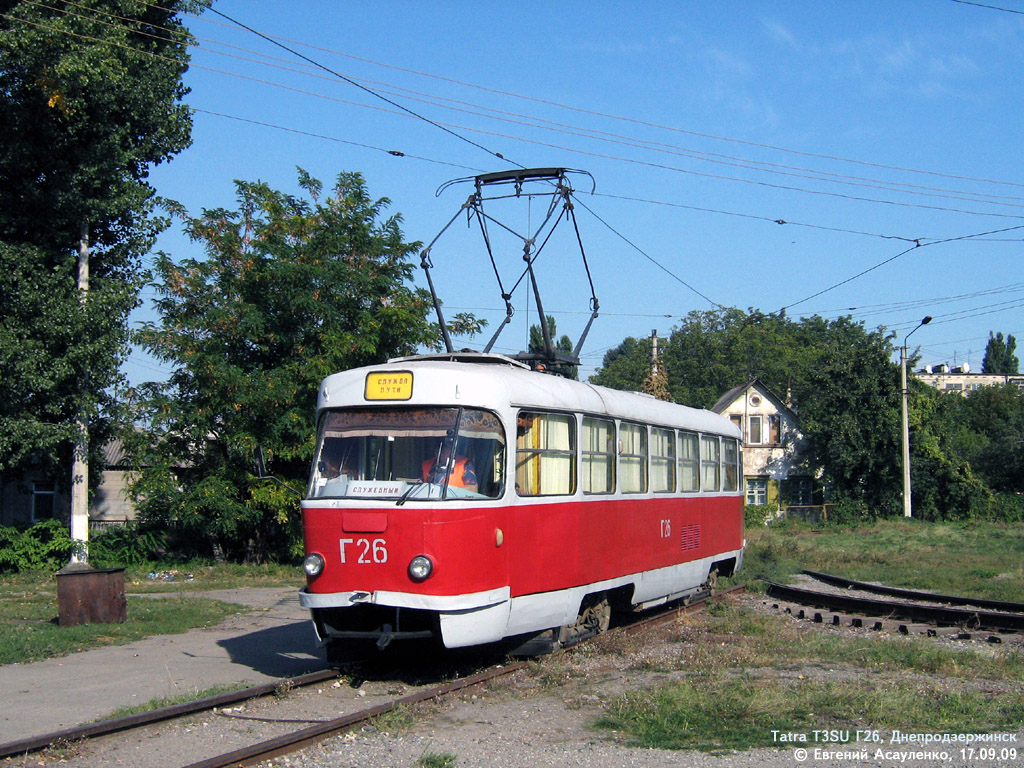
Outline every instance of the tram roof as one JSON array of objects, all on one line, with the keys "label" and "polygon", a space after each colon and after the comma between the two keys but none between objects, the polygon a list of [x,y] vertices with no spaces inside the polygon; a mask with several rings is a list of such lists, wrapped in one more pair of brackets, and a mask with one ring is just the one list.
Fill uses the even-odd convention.
[{"label": "tram roof", "polygon": [[[580,412],[677,427],[682,427],[739,437],[739,431],[729,420],[710,411],[661,401],[647,394],[622,391],[534,371],[514,359],[500,355],[473,353],[443,353],[393,359],[384,364],[348,370],[328,376],[321,384],[317,409],[361,405],[458,405],[496,409],[510,406]],[[402,372],[412,373],[411,392],[399,398],[367,398],[367,383],[371,374],[398,374]]]}]

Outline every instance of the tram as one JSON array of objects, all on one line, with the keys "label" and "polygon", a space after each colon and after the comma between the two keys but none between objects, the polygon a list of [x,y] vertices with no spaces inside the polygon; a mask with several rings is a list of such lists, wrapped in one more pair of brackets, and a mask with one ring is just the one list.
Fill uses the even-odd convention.
[{"label": "tram", "polygon": [[393,360],[386,364],[340,372],[324,379],[317,400],[317,446],[309,484],[302,505],[307,583],[299,596],[331,661],[343,660],[355,645],[385,647],[397,641],[433,639],[449,649],[504,641],[523,652],[546,651],[608,628],[613,612],[642,609],[696,594],[742,566],[744,542],[739,429],[715,413],[537,372],[518,360],[495,354],[449,352]]}]

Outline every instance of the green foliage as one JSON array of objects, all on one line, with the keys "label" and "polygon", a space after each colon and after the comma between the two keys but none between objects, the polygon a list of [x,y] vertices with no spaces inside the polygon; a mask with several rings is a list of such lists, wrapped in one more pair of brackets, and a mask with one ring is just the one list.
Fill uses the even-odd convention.
[{"label": "green foliage", "polygon": [[[572,355],[574,347],[573,343],[569,336],[564,334],[556,339],[557,332],[555,318],[548,314],[547,319],[548,335],[555,352],[568,356]],[[535,354],[545,352],[545,347],[543,330],[540,324],[530,325],[528,351]],[[578,381],[578,366],[568,366],[562,366],[566,372],[567,377]]]},{"label": "green foliage", "polygon": [[[117,417],[111,396],[126,348],[128,314],[136,306],[141,260],[165,222],[153,215],[153,189],[145,180],[151,165],[164,161],[188,145],[191,119],[182,102],[189,36],[177,17],[178,11],[199,9],[204,3],[179,0],[150,5],[128,0],[99,0],[73,9],[26,1],[5,2],[0,24],[0,240],[0,267],[5,277],[0,288],[0,470],[15,476],[31,460],[56,465],[67,461],[78,418],[86,421],[96,446],[103,444],[109,420]],[[76,288],[77,252],[84,235],[90,251],[90,293],[83,304]]]},{"label": "green foliage", "polygon": [[1003,334],[999,332],[994,334],[990,332],[990,336],[987,344],[982,366],[982,373],[991,374],[1016,375],[1019,373],[1019,361],[1014,353],[1016,348],[1016,340],[1013,335],[1009,335],[1004,339]]},{"label": "green foliage", "polygon": [[36,524],[26,529],[11,527],[0,527],[0,573],[15,573],[31,571],[55,571],[67,564],[76,546],[65,525],[56,520],[48,520]]},{"label": "green foliage", "polygon": [[142,528],[135,521],[124,526],[112,527],[91,538],[89,545],[89,560],[93,566],[101,568],[136,566],[158,560],[165,551],[167,545],[166,536],[163,531]]},{"label": "green foliage", "polygon": [[305,484],[314,443],[313,409],[320,381],[332,372],[380,362],[437,342],[438,332],[426,319],[430,306],[427,296],[407,286],[413,273],[409,260],[419,245],[403,242],[399,216],[383,217],[388,200],[371,200],[361,175],[342,172],[326,199],[320,182],[299,170],[299,182],[307,198],[285,194],[260,183],[237,182],[238,210],[215,209],[185,220],[187,234],[205,248],[205,258],[176,261],[163,254],[156,260],[159,322],[146,324],[138,340],[160,360],[176,368],[168,382],[144,386],[137,404],[139,420],[149,425],[149,434],[136,438],[137,479],[133,488],[143,519],[157,528],[175,523],[185,534],[204,539],[230,557],[251,560],[294,557],[299,551],[300,520],[297,497],[277,484],[257,483],[251,472],[254,451],[259,445],[274,462],[272,470],[296,488]]},{"label": "green foliage", "polygon": [[417,760],[417,765],[423,768],[455,768],[458,759],[456,755],[447,752],[439,753],[427,751]]},{"label": "green foliage", "polygon": [[751,527],[764,526],[774,519],[778,509],[778,505],[759,505],[747,504],[745,507],[745,527]]},{"label": "green foliage", "polygon": [[[723,393],[755,376],[781,396],[789,394],[799,417],[807,473],[820,477],[830,501],[846,498],[862,501],[880,515],[895,512],[900,494],[898,369],[892,361],[892,342],[882,331],[869,331],[849,318],[828,320],[815,316],[794,321],[783,315],[765,315],[755,310],[724,309],[690,313],[662,344],[658,353],[668,373],[668,388],[673,401],[709,409]],[[629,339],[606,354],[601,370],[590,379],[594,383],[630,390],[641,389],[650,371],[650,341]]]},{"label": "green foliage", "polygon": [[[892,338],[881,329],[872,331],[846,317],[830,321],[816,316],[793,321],[782,315],[766,316],[755,310],[724,309],[690,313],[660,346],[660,357],[668,374],[667,387],[674,402],[710,408],[722,394],[755,376],[778,395],[788,394],[799,421],[804,470],[822,481],[832,520],[851,523],[900,514],[902,507],[902,475],[899,370],[893,359]],[[972,391],[967,397],[937,391],[912,380],[910,386],[911,467],[915,515],[931,520],[947,520],[1016,517],[1017,509],[1008,494],[1024,493],[1024,392],[1013,386],[987,387]],[[649,340],[628,338],[608,353],[591,382],[626,390],[639,390],[649,383],[651,347]],[[1016,341],[996,334],[990,342],[992,357],[1011,355]]]}]

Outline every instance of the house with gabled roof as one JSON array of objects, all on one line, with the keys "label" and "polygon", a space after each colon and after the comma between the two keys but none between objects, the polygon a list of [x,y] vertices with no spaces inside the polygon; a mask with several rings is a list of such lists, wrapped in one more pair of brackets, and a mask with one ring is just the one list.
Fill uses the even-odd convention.
[{"label": "house with gabled roof", "polygon": [[797,415],[787,401],[777,395],[756,377],[746,383],[730,389],[712,407],[713,411],[727,417],[740,428],[743,434],[743,467],[747,503],[753,505],[773,505],[780,509],[821,504],[821,491],[813,475],[804,463],[801,453],[803,439],[799,431]]},{"label": "house with gabled roof", "polygon": [[[0,473],[0,526],[26,526],[53,518],[67,522],[70,518],[71,502],[69,494],[51,473],[40,467],[30,467],[23,475],[13,478]],[[89,524],[94,527],[124,524],[135,517],[136,510],[127,493],[130,469],[125,447],[120,439],[113,439],[103,446],[105,468],[102,474],[102,482],[90,493]]]}]

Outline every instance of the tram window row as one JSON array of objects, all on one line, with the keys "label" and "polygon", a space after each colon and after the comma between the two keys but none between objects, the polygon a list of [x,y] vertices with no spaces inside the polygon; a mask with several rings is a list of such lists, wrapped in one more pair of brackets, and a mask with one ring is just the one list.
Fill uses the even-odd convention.
[{"label": "tram window row", "polygon": [[735,492],[739,490],[740,465],[739,442],[734,438],[585,415],[579,422],[580,433],[577,439],[577,418],[569,414],[521,410],[517,419],[515,470],[515,488],[519,496],[575,495],[578,483],[584,495],[663,493]]},{"label": "tram window row", "polygon": [[[392,408],[345,408],[323,412],[308,496],[330,498],[399,499],[403,502],[461,498],[501,498],[506,487],[506,434],[500,419],[492,411],[473,408],[401,406]],[[739,488],[740,465],[739,444],[733,438],[598,416],[523,409],[516,416],[514,490],[522,497],[573,495],[652,494],[682,494],[736,492]]]}]

